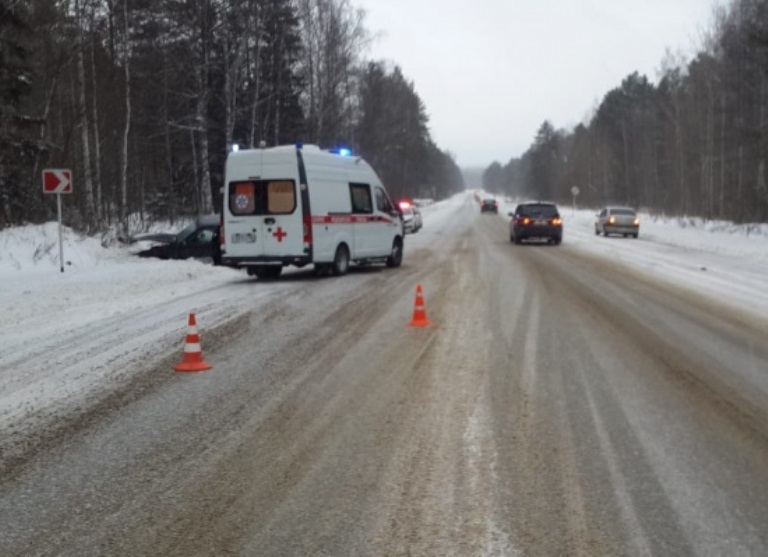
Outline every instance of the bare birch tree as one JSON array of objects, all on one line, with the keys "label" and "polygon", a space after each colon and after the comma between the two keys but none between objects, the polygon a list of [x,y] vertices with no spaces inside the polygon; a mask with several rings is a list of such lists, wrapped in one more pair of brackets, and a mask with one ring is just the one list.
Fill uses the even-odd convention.
[{"label": "bare birch tree", "polygon": [[194,12],[196,27],[196,42],[195,49],[196,59],[195,78],[197,98],[195,109],[195,128],[199,137],[201,182],[200,187],[201,191],[200,210],[204,213],[212,213],[213,205],[209,158],[208,113],[208,104],[210,96],[209,81],[208,76],[211,50],[213,41],[214,11],[211,0],[195,0]]},{"label": "bare birch tree", "polygon": [[127,226],[128,196],[128,152],[131,123],[131,76],[130,72],[131,58],[130,31],[128,13],[128,0],[123,0],[123,21],[124,25],[123,34],[123,49],[124,91],[125,109],[121,153],[120,183],[121,185],[121,219],[125,228]]},{"label": "bare birch tree", "polygon": [[99,124],[99,119],[97,87],[97,71],[95,59],[95,54],[98,42],[95,26],[96,16],[96,4],[94,1],[91,6],[90,23],[91,44],[90,53],[91,86],[92,96],[91,104],[92,112],[92,125],[94,145],[94,166],[95,212],[94,217],[98,226],[103,226],[103,197],[101,175],[101,146]]},{"label": "bare birch tree", "polygon": [[349,0],[297,0],[306,54],[306,62],[302,72],[308,88],[305,103],[310,141],[321,144],[329,144],[339,140],[352,124],[349,109],[354,71],[370,38],[364,25],[365,14],[363,10],[355,9]]},{"label": "bare birch tree", "polygon": [[89,134],[90,130],[86,97],[86,84],[84,64],[84,44],[85,40],[83,8],[79,0],[75,0],[75,7],[77,30],[77,78],[76,82],[77,94],[78,115],[82,152],[85,201],[85,221],[88,225],[89,229],[93,229],[95,225],[95,207],[93,191]]}]

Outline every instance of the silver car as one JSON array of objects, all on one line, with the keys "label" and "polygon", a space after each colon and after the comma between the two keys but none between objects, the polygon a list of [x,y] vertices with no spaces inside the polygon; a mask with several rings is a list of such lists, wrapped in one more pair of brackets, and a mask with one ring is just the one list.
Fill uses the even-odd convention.
[{"label": "silver car", "polygon": [[400,202],[400,210],[403,218],[404,230],[407,233],[416,233],[423,225],[422,215],[419,209],[414,205],[408,202]]},{"label": "silver car", "polygon": [[602,233],[605,237],[611,234],[619,234],[625,237],[631,236],[637,238],[639,234],[639,226],[640,222],[637,213],[634,209],[626,207],[613,207],[609,206],[604,208],[596,215],[595,228],[595,235]]}]

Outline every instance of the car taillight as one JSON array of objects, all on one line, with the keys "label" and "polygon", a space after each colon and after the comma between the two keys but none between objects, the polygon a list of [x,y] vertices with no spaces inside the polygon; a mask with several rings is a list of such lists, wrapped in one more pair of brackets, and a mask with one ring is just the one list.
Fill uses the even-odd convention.
[{"label": "car taillight", "polygon": [[562,225],[562,220],[560,217],[556,217],[552,219],[552,224],[558,226]]},{"label": "car taillight", "polygon": [[526,217],[522,219],[522,224],[524,225],[528,225],[531,223],[531,219],[527,217]]},{"label": "car taillight", "polygon": [[225,229],[223,220],[222,219],[220,226],[219,236],[219,240],[220,248],[224,249],[225,245]]},{"label": "car taillight", "polygon": [[303,220],[303,240],[304,244],[308,246],[312,244],[313,237],[312,232],[312,224],[310,215],[304,215]]},{"label": "car taillight", "polygon": [[639,218],[635,218],[633,222],[634,225],[637,226],[639,225]]},{"label": "car taillight", "polygon": [[615,217],[613,216],[612,215],[609,219],[609,224],[615,224]]}]

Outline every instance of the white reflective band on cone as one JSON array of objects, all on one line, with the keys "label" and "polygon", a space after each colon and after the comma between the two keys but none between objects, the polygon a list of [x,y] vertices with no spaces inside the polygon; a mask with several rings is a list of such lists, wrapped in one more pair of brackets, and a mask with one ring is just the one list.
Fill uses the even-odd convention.
[{"label": "white reflective band on cone", "polygon": [[201,346],[198,342],[193,344],[186,344],[184,350],[185,353],[199,353],[203,350],[201,350]]}]

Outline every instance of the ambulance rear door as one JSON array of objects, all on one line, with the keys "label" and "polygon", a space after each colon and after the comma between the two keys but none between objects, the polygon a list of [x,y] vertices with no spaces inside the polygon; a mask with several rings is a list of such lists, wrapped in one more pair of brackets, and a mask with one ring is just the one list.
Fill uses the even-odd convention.
[{"label": "ambulance rear door", "polygon": [[264,214],[263,218],[264,228],[264,252],[267,257],[271,256],[280,257],[305,255],[304,249],[302,213],[301,208],[299,184],[292,178],[276,177],[269,179],[264,179],[260,184],[264,194]]},{"label": "ambulance rear door", "polygon": [[233,218],[227,230],[227,254],[236,257],[247,257],[262,256],[267,260],[284,257],[295,257],[304,255],[302,219],[298,193],[298,185],[295,179],[282,177],[251,179],[229,183],[229,208]]}]

